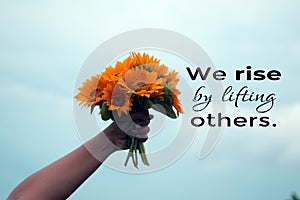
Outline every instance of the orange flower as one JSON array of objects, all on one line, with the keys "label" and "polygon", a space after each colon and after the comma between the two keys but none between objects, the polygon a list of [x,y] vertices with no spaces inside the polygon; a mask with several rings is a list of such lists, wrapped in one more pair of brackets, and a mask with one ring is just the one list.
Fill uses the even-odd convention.
[{"label": "orange flower", "polygon": [[168,67],[164,65],[154,64],[147,64],[145,67],[149,69],[151,71],[155,71],[158,75],[158,77],[162,77],[166,75],[168,72]]},{"label": "orange flower", "polygon": [[143,65],[152,64],[159,64],[160,60],[157,59],[152,56],[151,58],[148,54],[145,53],[141,54],[138,52],[139,53],[134,52],[131,52],[130,55],[133,64],[132,67]]},{"label": "orange flower", "polygon": [[123,76],[119,81],[118,84],[122,86],[127,92],[135,94],[139,96],[145,96],[149,98],[152,93],[158,92],[158,90],[163,88],[164,87],[160,85],[162,81],[162,79],[161,78],[157,79],[157,74],[156,72],[152,72],[146,71],[146,70],[139,67],[135,67],[127,72]]},{"label": "orange flower", "polygon": [[163,85],[170,89],[171,90],[173,94],[178,95],[181,93],[176,87],[178,82],[179,82],[179,79],[177,77],[178,72],[174,71],[172,71],[172,72],[168,74],[168,75],[163,78]]},{"label": "orange flower", "polygon": [[183,113],[182,106],[181,108],[180,100],[178,98],[178,94],[179,96],[181,92],[177,89],[177,84],[179,81],[178,77],[177,79],[178,72],[174,71],[173,71],[167,75],[163,79],[163,85],[171,90],[172,94],[172,103],[175,108],[176,109],[178,113]]},{"label": "orange flower", "polygon": [[144,68],[149,71],[153,71],[157,73],[159,78],[165,75],[168,71],[168,67],[164,65],[160,64],[160,60],[157,59],[152,56],[151,58],[148,54],[144,53],[143,54],[132,52],[130,55],[130,56],[132,60],[132,67],[139,66]]},{"label": "orange flower", "polygon": [[168,84],[174,86],[176,86],[179,81],[178,77],[177,79],[178,72],[177,72],[173,70],[172,72],[171,72],[163,78],[163,82],[164,84]]},{"label": "orange flower", "polygon": [[131,56],[128,57],[124,60],[121,62],[117,62],[116,64],[116,68],[119,68],[121,72],[122,71],[125,72],[132,68],[134,60],[133,60]]},{"label": "orange flower", "polygon": [[172,103],[175,108],[177,111],[177,113],[183,113],[182,107],[181,106],[179,98],[178,100],[177,94],[176,96],[173,92],[172,95]]},{"label": "orange flower", "polygon": [[109,81],[103,77],[103,73],[99,75],[100,77],[97,85],[97,89],[98,87],[101,91],[105,88]]},{"label": "orange flower", "polygon": [[133,63],[133,61],[131,57],[130,56],[121,62],[117,61],[115,67],[110,66],[106,68],[106,69],[102,76],[103,76],[103,78],[109,81],[116,82],[122,77],[124,73],[125,73],[132,67]]},{"label": "orange flower", "polygon": [[[168,99],[172,98],[172,104],[168,105],[169,106],[174,106],[178,113],[182,113],[182,110],[178,96],[180,92],[176,87],[179,81],[177,77],[178,73],[177,71],[168,72],[168,67],[159,63],[161,61],[145,53],[144,54],[132,52],[129,57],[128,57],[121,62],[117,61],[114,67],[111,66],[107,67],[103,73],[92,77],[84,82],[81,88],[79,88],[79,93],[74,97],[80,102],[79,105],[88,106],[100,105],[101,102],[108,106],[108,111],[117,111],[118,115],[127,114],[133,107],[134,98],[143,97],[151,98],[152,100],[157,99],[163,103]],[[171,91],[171,93],[165,94],[166,88]],[[132,97],[129,95],[135,95]]]},{"label": "orange flower", "polygon": [[114,82],[118,81],[122,75],[122,71],[118,70],[115,68],[111,66],[109,66],[109,68],[108,66],[103,74],[103,78],[106,80]]},{"label": "orange flower", "polygon": [[122,90],[121,89],[119,85],[113,84],[108,84],[106,88],[104,89],[102,98],[107,106],[109,110],[116,110],[119,117],[123,114],[122,113],[126,114],[126,116],[131,109],[132,103],[129,96]]},{"label": "orange flower", "polygon": [[106,82],[103,78],[102,80],[101,74],[97,74],[99,75],[92,76],[91,79],[86,80],[81,87],[77,89],[80,91],[75,97],[78,101],[80,101],[79,105],[88,106],[90,106],[100,102],[102,94],[102,90],[106,84]]},{"label": "orange flower", "polygon": [[155,84],[147,84],[143,85],[139,87],[135,90],[134,94],[138,96],[144,96],[150,98],[150,96],[155,97],[152,95],[158,96],[163,94],[162,90],[160,90],[164,87],[163,86]]}]

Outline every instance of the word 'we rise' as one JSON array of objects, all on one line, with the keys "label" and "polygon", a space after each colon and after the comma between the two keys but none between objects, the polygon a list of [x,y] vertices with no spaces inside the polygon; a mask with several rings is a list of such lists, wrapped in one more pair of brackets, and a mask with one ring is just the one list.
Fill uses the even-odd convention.
[{"label": "word 'we rise'", "polygon": [[[274,81],[280,80],[281,74],[278,70],[274,70],[266,71],[261,69],[259,70],[251,70],[251,66],[247,66],[245,70],[236,70],[235,73],[235,79],[240,81],[243,77],[247,80],[251,80],[260,81],[267,79]],[[226,76],[226,72],[222,70],[216,70],[211,72],[211,67],[207,67],[207,68],[203,70],[200,66],[195,69],[191,69],[190,67],[186,67],[186,69],[191,79],[192,80],[196,80],[197,76],[202,80],[206,80],[208,76],[212,76],[213,79],[220,81],[224,80]]]}]

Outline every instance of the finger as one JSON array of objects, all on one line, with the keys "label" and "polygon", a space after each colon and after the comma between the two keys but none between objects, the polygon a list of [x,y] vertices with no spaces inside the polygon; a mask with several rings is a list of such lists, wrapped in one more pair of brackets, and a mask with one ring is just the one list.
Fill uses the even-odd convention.
[{"label": "finger", "polygon": [[148,126],[150,124],[150,120],[152,120],[154,116],[152,115],[148,115],[150,116],[146,119],[138,121],[136,123],[141,126]]},{"label": "finger", "polygon": [[129,131],[129,134],[135,137],[135,136],[140,135],[147,135],[145,134],[149,133],[150,129],[148,126],[144,126],[142,127],[138,128],[140,129],[136,129]]},{"label": "finger", "polygon": [[136,121],[135,123],[141,126],[148,126],[150,124],[150,120],[138,120],[140,121]]},{"label": "finger", "polygon": [[119,118],[115,118],[115,121],[122,130],[131,129],[132,129],[132,125],[133,127],[137,122],[146,120],[151,117],[147,117],[147,112],[136,112],[134,113],[130,113],[130,115],[123,116]]},{"label": "finger", "polygon": [[147,110],[143,111],[130,113],[131,117],[133,121],[140,120],[150,120],[149,111]]},{"label": "finger", "polygon": [[148,136],[146,135],[137,135],[136,138],[139,142],[146,142],[148,138]]},{"label": "finger", "polygon": [[150,120],[153,119],[154,116],[152,115],[147,114],[149,113],[139,113],[135,115],[133,120],[134,122],[135,123],[141,126],[148,126],[150,124]]},{"label": "finger", "polygon": [[153,119],[154,116],[147,111],[143,111],[141,112],[130,113],[127,117],[118,118],[120,119],[116,120],[117,123],[120,129],[129,135],[131,135],[130,131],[135,129],[137,128],[136,125],[141,126],[147,126],[150,124],[150,120]]}]

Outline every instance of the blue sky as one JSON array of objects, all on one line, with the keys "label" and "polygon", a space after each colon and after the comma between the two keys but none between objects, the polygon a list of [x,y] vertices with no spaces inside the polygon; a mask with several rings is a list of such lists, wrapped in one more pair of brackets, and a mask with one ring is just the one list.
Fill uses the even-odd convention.
[{"label": "blue sky", "polygon": [[[300,55],[300,36],[299,15],[300,3],[296,1],[195,1],[191,0],[179,1],[156,1],[146,3],[139,1],[63,1],[34,2],[10,1],[0,3],[1,42],[0,49],[0,97],[1,101],[0,152],[1,159],[0,182],[0,199],[4,199],[19,182],[32,173],[78,147],[81,143],[73,124],[72,105],[75,80],[83,62],[94,49],[103,42],[113,36],[132,29],[151,27],[170,29],[186,35],[202,46],[217,66],[230,74],[234,70],[250,64],[256,68],[269,69],[279,69],[282,73],[282,79],[275,83],[268,81],[261,83],[249,83],[251,87],[265,91],[275,91],[278,97],[274,110],[269,114],[280,125],[276,128],[246,128],[242,129],[234,128],[224,129],[222,136],[213,152],[202,161],[196,157],[205,136],[205,131],[199,133],[194,143],[185,155],[171,166],[153,173],[141,175],[125,174],[103,166],[69,199],[97,199],[101,197],[108,199],[137,199],[141,196],[145,199],[207,199],[214,200],[241,199],[245,200],[262,199],[284,200],[294,191],[299,193],[300,141],[299,128],[300,96],[298,92]],[[241,110],[246,114],[251,114],[251,108],[245,107]],[[229,78],[224,84],[240,85]]]}]

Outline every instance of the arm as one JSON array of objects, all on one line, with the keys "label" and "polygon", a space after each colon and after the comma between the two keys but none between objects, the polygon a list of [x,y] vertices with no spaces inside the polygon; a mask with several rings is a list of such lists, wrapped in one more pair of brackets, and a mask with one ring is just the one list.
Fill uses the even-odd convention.
[{"label": "arm", "polygon": [[[50,200],[59,200],[66,199],[94,172],[109,155],[118,150],[123,149],[128,149],[127,139],[128,135],[123,132],[114,121],[109,127],[104,130],[104,132],[99,134],[77,149],[60,159],[30,176],[14,189],[12,193],[9,195],[8,200],[20,199],[25,200],[33,200],[37,199]],[[145,141],[145,135],[149,132],[148,121],[151,120],[147,118],[145,126],[136,126],[131,131],[141,136],[141,140]],[[123,123],[124,124],[129,127],[129,124]],[[140,120],[140,115],[138,117]]]}]

